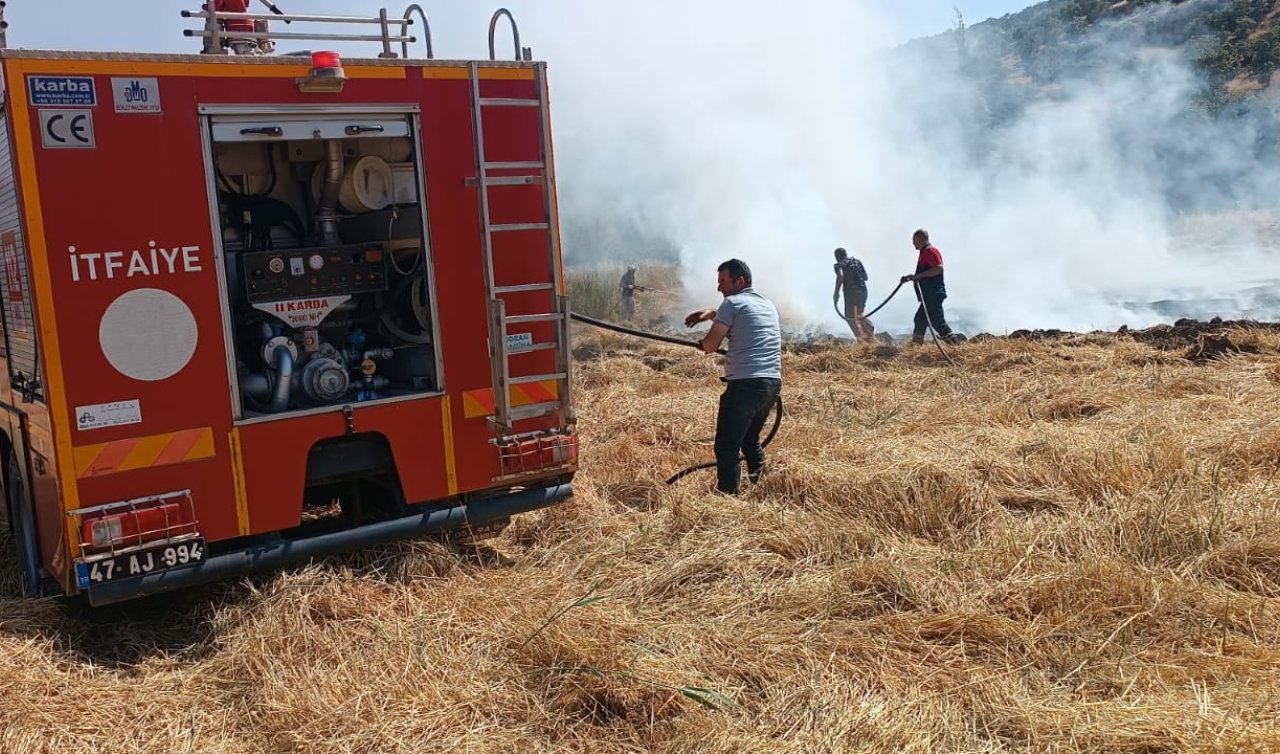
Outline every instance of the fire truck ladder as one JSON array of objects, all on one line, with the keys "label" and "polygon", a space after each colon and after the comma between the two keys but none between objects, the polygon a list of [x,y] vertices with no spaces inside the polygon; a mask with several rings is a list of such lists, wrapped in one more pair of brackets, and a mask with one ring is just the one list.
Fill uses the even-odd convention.
[{"label": "fire truck ladder", "polygon": [[[483,231],[483,253],[488,299],[490,346],[493,376],[494,410],[493,420],[501,437],[512,434],[515,421],[555,414],[562,429],[574,421],[570,407],[570,366],[569,351],[570,309],[562,287],[559,265],[558,219],[549,157],[551,150],[544,63],[535,66],[536,98],[481,98],[478,62],[470,62],[469,69],[473,105],[477,175]],[[489,162],[486,157],[483,121],[483,110],[497,107],[531,107],[539,109],[540,155],[537,161]],[[499,234],[539,230],[545,234],[551,282],[495,285],[494,236]],[[490,219],[491,190],[503,186],[540,185],[543,189],[544,217],[534,222],[496,224]],[[553,310],[548,312],[507,316],[504,294],[550,290],[553,300]],[[508,326],[543,322],[553,323],[556,329],[553,340],[514,350],[508,344]],[[511,362],[527,353],[554,349],[556,356],[555,373],[511,377]],[[516,385],[554,381],[558,387],[554,400],[515,407],[511,406],[511,389]],[[512,175],[512,171],[531,171],[525,174]],[[493,170],[504,174],[492,176]]]}]

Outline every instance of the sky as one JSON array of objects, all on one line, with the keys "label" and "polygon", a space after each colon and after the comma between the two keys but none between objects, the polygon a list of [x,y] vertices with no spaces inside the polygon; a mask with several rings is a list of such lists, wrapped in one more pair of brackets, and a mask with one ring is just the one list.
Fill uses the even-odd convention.
[{"label": "sky", "polygon": [[[132,0],[124,4],[95,0],[9,0],[6,17],[10,24],[9,43],[15,47],[51,49],[78,49],[177,52],[193,50],[192,40],[181,37],[181,30],[192,23],[178,17],[182,8],[195,9],[200,4],[194,0]],[[953,26],[956,7],[969,23],[1014,12],[1034,3],[1023,0],[872,0],[868,3],[885,21],[885,43],[892,44],[917,36],[935,34]],[[530,19],[540,0],[509,0],[488,4],[471,2],[433,5],[424,3],[433,27],[438,56],[464,57],[484,52],[488,18],[501,3],[510,9],[518,21]],[[344,15],[375,15],[382,6],[396,16],[404,5],[377,0],[284,0],[276,4],[287,12]],[[657,14],[678,6],[680,0],[661,0],[647,5]],[[522,34],[536,45],[539,29],[533,26],[522,28]],[[538,18],[539,23],[554,24],[556,18]],[[603,5],[620,4],[621,0],[613,0]],[[576,0],[586,6],[591,0]]]}]

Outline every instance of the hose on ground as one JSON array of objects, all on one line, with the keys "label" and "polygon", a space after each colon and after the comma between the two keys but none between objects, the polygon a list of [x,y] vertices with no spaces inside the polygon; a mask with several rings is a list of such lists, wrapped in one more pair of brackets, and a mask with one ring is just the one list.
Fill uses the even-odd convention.
[{"label": "hose on ground", "polygon": [[[772,427],[761,443],[761,447],[767,447],[779,430],[783,409],[782,399],[780,395],[774,405],[774,419]],[[688,475],[696,471],[717,467],[717,462],[712,461],[685,468],[666,480],[666,485],[671,485]]]},{"label": "hose on ground", "polygon": [[928,308],[924,302],[923,292],[918,281],[913,281],[916,292],[929,329],[933,337],[934,343],[944,358],[953,366],[959,366],[943,346],[941,338],[934,327],[928,312]]},{"label": "hose on ground", "polygon": [[[647,332],[615,324],[576,313],[571,313],[571,319],[599,328],[619,333],[666,343],[702,349],[700,342]],[[772,426],[760,445],[766,448],[772,441],[779,430],[783,413],[783,402],[780,394],[774,406],[774,418]],[[666,485],[671,485],[688,475],[698,471],[716,467],[717,462],[708,462],[684,468],[666,481]],[[722,348],[715,352],[723,355],[727,352]]]}]

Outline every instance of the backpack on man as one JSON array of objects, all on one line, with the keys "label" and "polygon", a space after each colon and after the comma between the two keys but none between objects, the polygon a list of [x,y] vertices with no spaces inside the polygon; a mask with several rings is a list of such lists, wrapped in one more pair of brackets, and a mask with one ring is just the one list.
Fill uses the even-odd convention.
[{"label": "backpack on man", "polygon": [[865,288],[868,280],[868,275],[864,266],[861,261],[853,257],[848,257],[840,263],[844,270],[845,274],[846,285],[852,284],[861,287]]}]

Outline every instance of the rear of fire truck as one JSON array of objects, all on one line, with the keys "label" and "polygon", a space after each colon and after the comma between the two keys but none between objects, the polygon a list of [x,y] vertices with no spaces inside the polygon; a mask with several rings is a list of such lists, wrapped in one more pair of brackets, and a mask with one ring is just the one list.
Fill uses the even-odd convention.
[{"label": "rear of fire truck", "polygon": [[[219,1],[212,10],[182,13],[200,22],[186,34],[205,40],[198,56],[2,50],[5,99],[0,127],[0,196],[6,366],[0,385],[5,505],[25,581],[104,604],[438,530],[455,529],[474,537],[498,532],[512,515],[566,500],[578,458],[570,393],[567,304],[563,292],[545,70],[516,39],[516,61],[440,61],[430,57],[430,31],[423,16],[356,18],[219,12],[247,8]],[[268,55],[270,47],[314,38],[381,43],[378,58],[345,60],[332,52]],[[316,23],[343,24],[341,33],[301,31]],[[409,43],[426,43],[428,58],[409,58]]]}]

